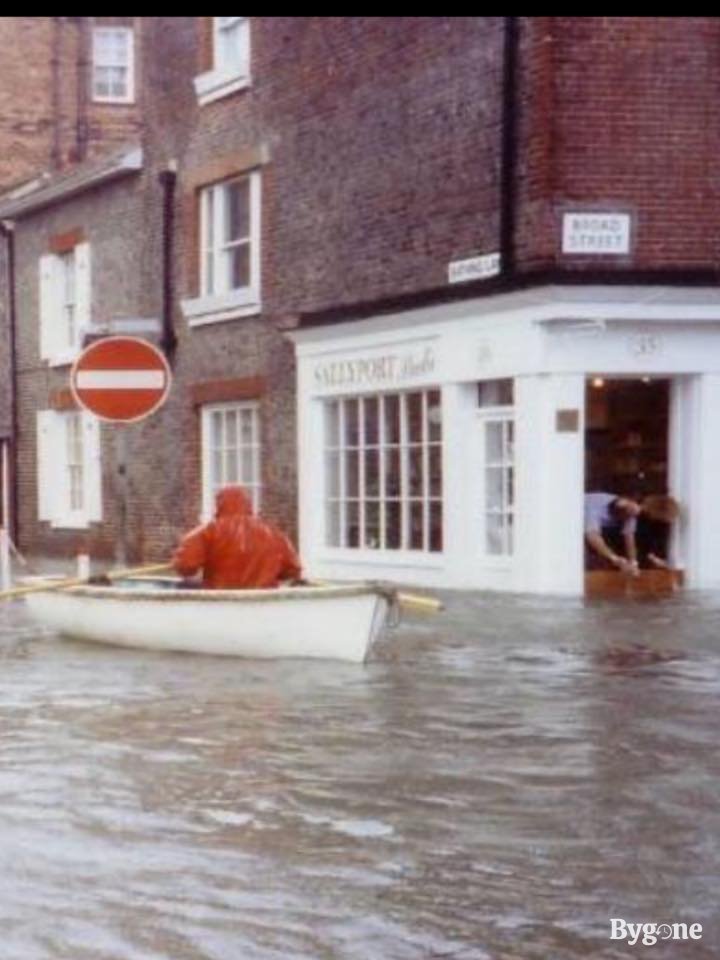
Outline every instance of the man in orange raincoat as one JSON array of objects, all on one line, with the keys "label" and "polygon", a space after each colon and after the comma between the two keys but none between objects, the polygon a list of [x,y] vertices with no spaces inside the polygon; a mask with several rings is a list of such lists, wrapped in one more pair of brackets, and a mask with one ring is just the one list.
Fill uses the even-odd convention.
[{"label": "man in orange raincoat", "polygon": [[274,587],[284,580],[300,579],[301,567],[299,557],[287,537],[271,525],[254,516],[249,497],[242,487],[230,486],[219,490],[216,499],[215,519],[185,535],[171,560],[176,571],[183,576],[190,576],[202,569],[204,587],[229,589]]}]

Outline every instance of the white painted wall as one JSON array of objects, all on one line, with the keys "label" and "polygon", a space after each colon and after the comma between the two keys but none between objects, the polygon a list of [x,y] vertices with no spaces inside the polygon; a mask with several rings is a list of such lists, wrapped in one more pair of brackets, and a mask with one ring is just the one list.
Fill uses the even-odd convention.
[{"label": "white painted wall", "polygon": [[[582,375],[541,375],[516,379],[516,411],[517,549],[514,585],[516,590],[543,593],[577,595],[583,591],[584,411],[585,379]],[[556,428],[557,410],[578,410],[579,426],[578,432],[558,432]]]},{"label": "white painted wall", "polygon": [[[670,486],[685,507],[675,538],[676,557],[686,565],[690,586],[720,587],[720,511],[716,507],[720,465],[720,434],[713,417],[720,408],[720,299],[716,291],[637,288],[547,288],[294,333],[298,363],[298,422],[301,550],[308,574],[330,578],[376,578],[423,585],[581,595],[583,587],[584,404],[587,375],[660,375],[672,378]],[[323,397],[438,386],[443,390],[444,424],[445,549],[443,555],[327,549],[324,544]],[[477,512],[481,509],[478,471],[482,468],[475,385],[479,379],[515,377],[516,451],[516,552],[511,561],[490,562],[479,553]],[[579,410],[578,432],[562,433],[556,430],[557,410]]]},{"label": "white painted wall", "polygon": [[686,462],[690,475],[684,520],[688,546],[687,569],[687,582],[690,587],[702,589],[720,589],[720,510],[718,506],[718,492],[720,488],[720,432],[716,417],[720,409],[720,374],[705,374],[694,379],[689,391],[685,421],[688,426],[690,445]]}]

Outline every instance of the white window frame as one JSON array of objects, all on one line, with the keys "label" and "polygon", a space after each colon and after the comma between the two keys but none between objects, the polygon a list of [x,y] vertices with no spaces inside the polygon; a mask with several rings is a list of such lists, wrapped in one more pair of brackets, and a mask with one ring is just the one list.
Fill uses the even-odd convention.
[{"label": "white window frame", "polygon": [[[91,267],[90,244],[82,243],[61,254],[46,254],[39,259],[39,347],[40,359],[47,361],[50,366],[70,365],[81,351],[84,331],[91,326]],[[72,305],[66,300],[68,261],[72,256],[74,285]],[[68,310],[72,306],[72,325],[68,320]]]},{"label": "white window frame", "polygon": [[[93,27],[92,36],[92,66],[91,85],[92,101],[99,103],[131,104],[135,102],[135,68],[134,31],[132,27],[107,25]],[[123,95],[101,94],[97,92],[96,83],[96,69],[117,69],[126,69],[126,80],[125,91]],[[120,34],[125,36],[126,62],[113,61],[99,62],[100,51],[98,42],[101,36],[112,33]]]},{"label": "white window frame", "polygon": [[73,529],[86,529],[90,523],[102,521],[102,471],[100,421],[86,411],[74,410],[66,411],[42,410],[37,412],[37,472],[38,520],[49,522],[52,528]]},{"label": "white window frame", "polygon": [[[514,454],[515,438],[515,410],[513,406],[481,407],[477,413],[480,435],[480,524],[479,551],[486,563],[504,566],[514,559],[516,542],[516,466]],[[488,550],[488,516],[500,517],[501,523],[500,533],[503,548],[498,552]],[[490,470],[501,473],[501,501],[500,508],[488,506],[489,493],[488,474]],[[501,433],[501,449],[499,458],[488,463],[487,454],[489,426],[499,426]],[[512,472],[512,498],[508,479],[508,471]],[[512,431],[512,440],[508,437]]]},{"label": "white window frame", "polygon": [[[337,444],[328,443],[329,423],[326,418],[324,453],[325,477],[323,501],[324,521],[324,543],[327,550],[375,556],[380,553],[391,558],[404,556],[440,558],[445,550],[445,514],[443,468],[442,393],[438,387],[415,390],[358,396],[332,398],[325,401],[325,418],[337,415]],[[387,438],[386,404],[391,400],[398,403],[399,433],[396,443]],[[419,397],[421,406],[421,433],[419,437],[409,437],[409,405],[411,397]],[[398,494],[389,495],[388,478],[388,459],[396,455],[399,463]],[[388,507],[397,502],[400,510],[397,543],[388,543],[390,528]],[[347,418],[350,404],[357,404],[358,443],[349,443]],[[412,452],[420,452],[421,474],[420,492],[412,492],[411,465]],[[377,495],[369,495],[367,471],[371,458],[377,457]],[[430,396],[437,398],[439,436],[430,436]],[[377,538],[368,542],[368,511],[370,507],[378,510]],[[372,432],[377,442],[367,444],[366,417],[371,415],[377,404],[377,430]],[[358,457],[357,497],[349,489],[350,457]],[[431,541],[433,511],[439,511],[441,543],[438,550]],[[431,451],[439,472],[439,492],[430,488]],[[357,509],[357,542],[349,543],[350,511]],[[421,543],[413,542],[412,512],[420,516]],[[330,513],[336,511],[338,535],[334,543]]]},{"label": "white window frame", "polygon": [[[228,484],[241,485],[250,494],[254,512],[260,512],[262,496],[262,456],[260,426],[260,401],[239,401],[205,405],[201,409],[201,508],[203,520],[213,517],[217,490]],[[227,443],[228,417],[236,416],[235,445]],[[222,435],[220,447],[215,446],[214,421],[220,417]],[[241,428],[243,419],[250,424],[250,441],[245,442]],[[243,468],[247,457],[250,463],[250,477]],[[236,471],[231,469],[233,448],[235,452]],[[219,458],[222,464],[218,478],[216,466]]]},{"label": "white window frame", "polygon": [[[204,105],[247,88],[251,84],[250,67],[250,46],[251,17],[236,17],[228,18],[212,17],[212,26],[213,65],[210,70],[194,78],[194,85],[199,104]],[[229,29],[238,29],[238,54],[236,58],[225,61],[222,55],[221,33]]]},{"label": "white window frame", "polygon": [[[199,194],[199,223],[200,293],[198,297],[182,300],[181,306],[190,326],[196,326],[259,314],[261,309],[261,174],[258,169],[203,188]],[[225,193],[233,184],[248,181],[249,197],[249,223],[250,231],[247,241],[249,248],[249,283],[243,287],[229,288],[229,273],[225,268],[226,244],[218,238],[225,237],[226,211]],[[207,263],[212,260],[212,278]]]}]

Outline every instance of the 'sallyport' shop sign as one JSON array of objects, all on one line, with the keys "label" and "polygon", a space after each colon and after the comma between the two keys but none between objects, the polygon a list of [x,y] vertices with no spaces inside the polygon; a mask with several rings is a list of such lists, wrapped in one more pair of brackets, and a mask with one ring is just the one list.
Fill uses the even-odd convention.
[{"label": "'sallyport' shop sign", "polygon": [[437,373],[437,359],[435,346],[426,345],[408,349],[389,349],[385,351],[326,360],[316,363],[313,369],[313,385],[316,392],[359,392],[388,389],[405,386],[417,382],[433,382]]}]

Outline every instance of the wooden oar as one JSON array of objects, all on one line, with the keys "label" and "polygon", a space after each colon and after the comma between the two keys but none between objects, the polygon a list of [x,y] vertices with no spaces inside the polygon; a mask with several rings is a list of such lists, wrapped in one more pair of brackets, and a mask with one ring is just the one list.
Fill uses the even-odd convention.
[{"label": "wooden oar", "polygon": [[[412,612],[429,615],[438,613],[444,609],[444,604],[436,598],[396,591],[390,586],[387,589],[388,597],[393,596],[395,601],[402,609]],[[325,580],[312,580],[307,583],[313,586],[333,586],[332,582]]]},{"label": "wooden oar", "polygon": [[[83,578],[70,578],[59,580],[47,580],[37,583],[28,584],[0,592],[0,600],[10,599],[32,593],[41,592],[55,591],[77,586],[87,585],[89,581]],[[163,563],[109,571],[103,575],[110,581],[130,577],[163,572],[173,569],[171,563]]]},{"label": "wooden oar", "polygon": [[417,613],[430,615],[438,613],[444,609],[444,604],[435,598],[427,596],[399,592],[397,595],[397,602],[402,609]]}]

